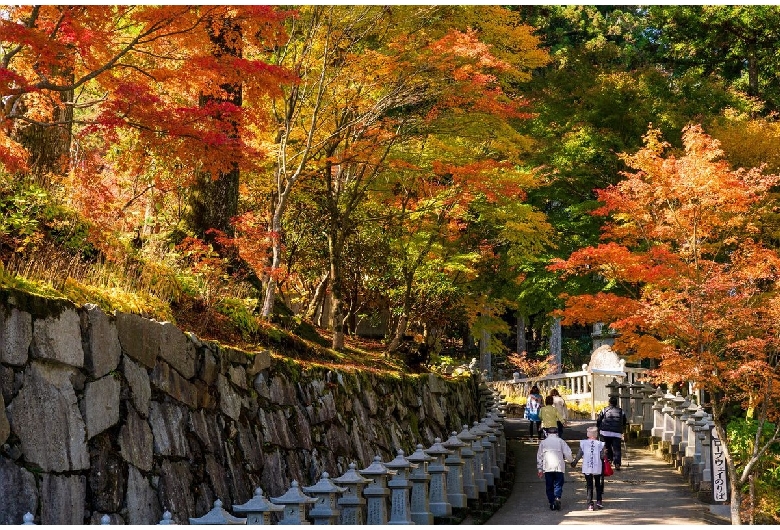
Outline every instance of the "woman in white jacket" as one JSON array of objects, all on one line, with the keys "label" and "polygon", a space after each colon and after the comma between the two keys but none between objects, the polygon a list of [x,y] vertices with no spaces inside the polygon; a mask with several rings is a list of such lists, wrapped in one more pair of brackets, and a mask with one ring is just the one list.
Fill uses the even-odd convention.
[{"label": "woman in white jacket", "polygon": [[557,427],[552,427],[547,430],[547,437],[539,443],[537,454],[537,468],[539,477],[545,476],[546,484],[546,492],[549,504],[551,510],[561,510],[561,499],[565,476],[565,462],[572,460],[572,453],[568,444],[557,435]]},{"label": "woman in white jacket", "polygon": [[582,472],[586,478],[588,510],[594,510],[593,495],[595,485],[596,497],[595,508],[599,509],[603,508],[602,499],[604,486],[603,463],[603,459],[606,453],[606,446],[604,442],[597,440],[598,434],[598,427],[592,426],[587,428],[587,439],[580,441],[580,447],[577,454],[571,463],[572,467],[575,467],[580,458],[583,458]]}]

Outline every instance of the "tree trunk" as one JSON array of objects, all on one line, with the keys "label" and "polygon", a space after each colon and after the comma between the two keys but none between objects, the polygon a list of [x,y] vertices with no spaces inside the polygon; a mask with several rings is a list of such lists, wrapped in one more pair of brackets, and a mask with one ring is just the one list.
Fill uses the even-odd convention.
[{"label": "tree trunk", "polygon": [[[74,90],[58,91],[51,96],[52,109],[48,119],[48,123],[30,123],[15,129],[13,137],[30,152],[28,162],[32,174],[36,177],[42,186],[49,187],[48,175],[64,175],[69,171],[70,153],[72,137]],[[74,59],[72,47],[68,47],[66,53],[70,57],[63,57],[63,64],[69,65],[61,67],[50,73],[52,79],[63,78],[62,85],[69,85],[73,83],[74,76],[72,64]]]},{"label": "tree trunk", "polygon": [[321,306],[325,296],[327,286],[329,282],[330,272],[328,271],[323,276],[319,282],[303,316],[305,320],[313,321],[319,307]]},{"label": "tree trunk", "polygon": [[554,357],[557,367],[557,373],[561,373],[562,369],[561,334],[561,319],[556,316],[551,324],[551,329],[550,333],[549,346],[550,355]]},{"label": "tree trunk", "polygon": [[[238,212],[239,176],[238,161],[234,161],[231,170],[215,176],[209,173],[201,173],[194,184],[190,198],[191,211],[189,221],[190,227],[198,237],[213,241],[214,237],[208,230],[215,229],[229,236],[233,236],[232,219]],[[215,47],[215,57],[225,56],[241,57],[242,51],[239,25],[230,19],[215,21],[210,32],[210,38]],[[221,86],[229,96],[224,100],[238,106],[242,106],[242,89],[240,84]],[[209,96],[201,96],[200,104],[205,105],[214,99]],[[230,123],[235,138],[238,134],[238,123]]]},{"label": "tree trunk", "polygon": [[342,351],[344,348],[344,312],[343,287],[339,260],[341,259],[339,249],[340,245],[333,241],[333,236],[329,236],[330,260],[330,265],[332,312],[332,327],[333,331],[332,348],[337,351]]},{"label": "tree trunk", "polygon": [[408,315],[404,312],[399,318],[392,338],[388,346],[387,351],[388,355],[396,351],[399,347],[406,332],[408,325]]},{"label": "tree trunk", "polygon": [[[268,278],[266,283],[263,304],[260,315],[264,319],[268,319],[272,316],[275,300],[277,283],[272,273]],[[273,256],[271,264],[271,272],[278,270],[279,262],[277,258],[277,249],[273,248]]]},{"label": "tree trunk", "polygon": [[487,330],[483,330],[481,336],[479,343],[480,351],[480,368],[486,375],[487,381],[492,381],[492,353],[490,349],[490,345],[491,335]]},{"label": "tree trunk", "polygon": [[198,238],[214,241],[214,234],[208,231],[215,229],[229,236],[233,235],[231,219],[237,214],[239,186],[239,171],[237,167],[227,173],[221,173],[215,180],[210,173],[200,174],[191,191],[190,202],[191,212],[189,220],[190,227]]},{"label": "tree trunk", "polygon": [[519,355],[523,352],[527,352],[527,347],[526,328],[525,330],[526,322],[526,316],[518,311],[517,316],[517,322],[516,345],[516,351]]},{"label": "tree trunk", "polygon": [[342,298],[336,294],[336,289],[334,289],[332,295],[332,325],[333,329],[332,348],[337,351],[343,351],[345,343],[344,330],[344,303]]},{"label": "tree trunk", "polygon": [[394,335],[387,349],[388,353],[396,351],[402,342],[407,330],[411,311],[411,299],[413,275],[407,272],[405,274],[405,288],[402,312],[395,330]]},{"label": "tree trunk", "polygon": [[755,499],[755,474],[751,473],[748,478],[749,482],[749,500],[750,504],[749,521],[750,526],[755,524],[756,497]]}]

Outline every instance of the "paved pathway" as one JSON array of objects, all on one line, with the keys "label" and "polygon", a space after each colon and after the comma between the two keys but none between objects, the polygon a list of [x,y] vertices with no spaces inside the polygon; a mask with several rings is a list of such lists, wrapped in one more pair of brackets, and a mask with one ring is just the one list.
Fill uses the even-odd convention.
[{"label": "paved pathway", "polygon": [[[729,524],[728,520],[716,518],[710,513],[709,505],[698,501],[679,473],[673,470],[663,461],[644,448],[630,447],[624,452],[622,470],[605,479],[604,509],[591,512],[587,510],[585,482],[579,462],[576,471],[568,466],[560,511],[551,511],[546,499],[544,479],[538,479],[536,472],[536,455],[539,442],[529,441],[527,420],[507,418],[505,425],[508,440],[508,449],[515,455],[515,480],[512,492],[507,501],[485,524],[494,525],[530,524],[535,525],[622,525],[636,524],[651,525],[688,525]],[[572,421],[564,430],[564,438],[572,448],[575,455],[579,440],[585,437],[585,429],[592,421]],[[462,524],[471,524],[467,518]]]}]

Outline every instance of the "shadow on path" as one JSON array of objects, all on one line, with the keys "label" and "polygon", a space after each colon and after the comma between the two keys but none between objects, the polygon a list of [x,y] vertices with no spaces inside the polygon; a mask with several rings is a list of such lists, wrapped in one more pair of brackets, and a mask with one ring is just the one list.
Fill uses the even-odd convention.
[{"label": "shadow on path", "polygon": [[[546,499],[544,479],[539,479],[536,473],[536,456],[538,445],[537,439],[529,440],[527,420],[507,418],[504,425],[508,441],[508,450],[515,454],[515,480],[512,492],[507,501],[485,524],[492,525],[517,524],[550,525],[574,524],[583,525],[688,525],[729,524],[729,521],[716,518],[709,512],[709,505],[698,501],[679,473],[651,453],[648,449],[630,446],[624,452],[622,469],[605,480],[604,497],[604,509],[595,511],[587,511],[585,480],[579,463],[576,470],[567,465],[561,511],[551,511]],[[591,420],[569,421],[563,436],[576,456],[579,440],[585,438],[586,427],[595,423]],[[462,524],[473,524],[467,521]]]}]

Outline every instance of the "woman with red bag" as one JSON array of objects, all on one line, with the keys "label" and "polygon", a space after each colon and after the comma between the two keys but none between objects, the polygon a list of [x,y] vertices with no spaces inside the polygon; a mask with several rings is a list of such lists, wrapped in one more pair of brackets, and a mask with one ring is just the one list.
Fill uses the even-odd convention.
[{"label": "woman with red bag", "polygon": [[[606,444],[598,439],[598,427],[592,426],[587,428],[587,439],[580,441],[580,447],[578,452],[570,464],[574,469],[580,458],[583,458],[582,471],[586,480],[588,510],[591,511],[603,508],[602,500],[604,485],[604,472],[603,465],[606,454]],[[594,506],[593,498],[594,488],[596,493],[596,501]]]}]

